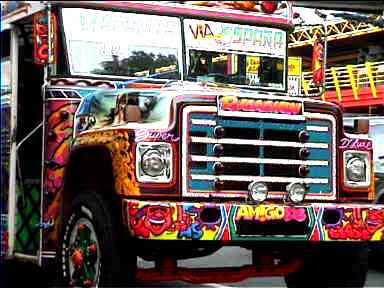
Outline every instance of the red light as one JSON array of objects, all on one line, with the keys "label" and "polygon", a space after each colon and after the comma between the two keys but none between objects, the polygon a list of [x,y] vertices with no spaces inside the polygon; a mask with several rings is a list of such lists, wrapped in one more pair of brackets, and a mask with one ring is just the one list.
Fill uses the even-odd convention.
[{"label": "red light", "polygon": [[262,11],[268,14],[272,14],[277,8],[277,2],[275,1],[264,1],[262,2],[261,3],[261,7]]}]

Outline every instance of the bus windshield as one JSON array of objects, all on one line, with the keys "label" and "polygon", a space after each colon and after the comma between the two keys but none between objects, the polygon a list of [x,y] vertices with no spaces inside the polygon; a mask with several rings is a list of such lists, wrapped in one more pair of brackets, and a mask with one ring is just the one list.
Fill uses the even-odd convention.
[{"label": "bus windshield", "polygon": [[180,20],[175,17],[129,13],[78,8],[63,8],[62,12],[65,35],[71,74],[80,75],[103,75],[129,77],[148,77],[162,79],[180,79],[179,66],[181,55],[181,44],[179,40],[181,35]]},{"label": "bus windshield", "polygon": [[[286,84],[286,32],[280,29],[209,21],[193,19],[181,19],[177,17],[77,8],[63,8],[62,12],[66,43],[71,75],[100,75],[139,78],[149,78],[175,80],[182,79],[193,81],[216,82],[235,85],[247,88],[266,88],[276,90],[285,90]],[[182,76],[183,72],[187,74]]]},{"label": "bus windshield", "polygon": [[239,85],[254,88],[261,88],[265,87],[283,90],[285,86],[286,33],[282,30],[273,28],[257,27],[242,25],[199,20],[187,19],[184,23],[185,38],[187,54],[188,80],[208,81]]}]

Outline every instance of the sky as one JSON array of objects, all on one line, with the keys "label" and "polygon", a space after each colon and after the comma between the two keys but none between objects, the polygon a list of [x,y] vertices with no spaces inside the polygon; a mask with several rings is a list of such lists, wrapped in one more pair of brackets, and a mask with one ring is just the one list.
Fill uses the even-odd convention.
[{"label": "sky", "polygon": [[[294,11],[299,13],[304,22],[303,24],[313,25],[314,24],[322,24],[323,22],[322,18],[315,14],[315,9],[311,8],[295,7],[293,9]],[[327,20],[331,20],[340,19],[329,14],[339,12],[341,11],[329,10],[320,10],[320,12],[321,12],[328,15]]]}]

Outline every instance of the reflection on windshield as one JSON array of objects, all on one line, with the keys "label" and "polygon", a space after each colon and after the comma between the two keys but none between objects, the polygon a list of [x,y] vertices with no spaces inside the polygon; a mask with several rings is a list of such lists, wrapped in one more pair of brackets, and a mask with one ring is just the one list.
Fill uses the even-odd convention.
[{"label": "reflection on windshield", "polygon": [[264,56],[257,56],[241,54],[227,53],[221,53],[209,51],[189,50],[190,62],[188,72],[188,76],[190,80],[217,82],[231,84],[243,85],[259,87],[272,87],[283,88],[284,70],[284,59]]},{"label": "reflection on windshield", "polygon": [[139,77],[149,77],[161,79],[178,79],[178,71],[176,53],[167,55],[161,54],[147,53],[141,50],[142,51],[133,51],[131,56],[120,60],[118,55],[111,55],[111,61],[104,61],[100,63],[101,68],[97,68],[91,71],[92,74],[109,75]]}]

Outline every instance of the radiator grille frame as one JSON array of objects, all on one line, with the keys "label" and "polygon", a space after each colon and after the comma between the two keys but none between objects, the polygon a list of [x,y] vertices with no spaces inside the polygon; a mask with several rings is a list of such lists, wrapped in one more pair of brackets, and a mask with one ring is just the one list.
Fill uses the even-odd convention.
[{"label": "radiator grille frame", "polygon": [[[196,175],[191,175],[191,170],[189,166],[192,155],[189,150],[190,145],[189,143],[192,139],[189,135],[190,125],[195,124],[215,126],[216,120],[193,119],[193,123],[189,116],[193,113],[205,113],[213,115],[217,120],[217,117],[223,117],[223,115],[218,115],[218,110],[216,106],[199,106],[193,105],[184,107],[182,114],[182,196],[186,198],[197,197],[201,197],[206,198],[210,197],[231,198],[241,198],[245,200],[248,195],[247,191],[205,191],[191,190],[189,187],[189,181],[194,177],[196,180]],[[303,111],[300,119],[305,121],[310,120],[330,121],[330,131],[326,128],[319,127],[305,124],[307,130],[317,132],[326,132],[331,133],[330,138],[330,147],[327,149],[331,154],[328,165],[331,165],[328,181],[331,189],[328,193],[308,193],[305,200],[335,200],[337,187],[336,180],[336,173],[337,169],[336,162],[336,121],[334,116],[330,114],[313,113]],[[281,199],[286,195],[286,191],[270,191],[267,199]],[[232,177],[225,175],[218,176],[211,174],[197,176],[203,178],[211,180],[213,179],[228,180]],[[281,120],[281,114],[276,114],[277,116],[260,113],[255,113],[254,118],[259,118],[260,114],[265,118],[272,120]],[[227,113],[224,116],[238,117],[238,121],[245,121],[243,117],[250,117],[248,112],[246,116],[240,114],[242,113],[237,111],[232,114]],[[261,140],[253,140],[255,145],[272,144],[280,145],[282,141],[275,141],[277,143],[270,143],[274,141],[263,140],[265,143]],[[323,145],[320,143],[305,143],[293,142],[298,147],[305,147],[313,145],[318,148]],[[228,139],[220,139],[205,137],[211,144],[224,142]],[[309,183],[318,180],[305,177],[291,180],[298,180],[298,182]],[[254,177],[243,176],[253,180],[264,180],[269,177],[263,176],[252,176]],[[283,181],[284,179],[272,178],[267,181]],[[297,117],[291,117],[291,120],[298,120]],[[286,147],[292,144],[288,140]],[[263,162],[269,161],[265,159],[259,159]],[[302,160],[296,160],[298,164]],[[306,161],[316,161],[314,160],[303,160]],[[305,164],[312,164],[310,162]]]}]

